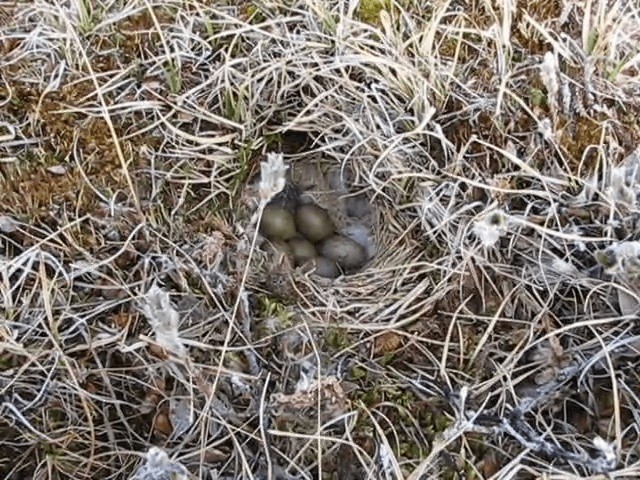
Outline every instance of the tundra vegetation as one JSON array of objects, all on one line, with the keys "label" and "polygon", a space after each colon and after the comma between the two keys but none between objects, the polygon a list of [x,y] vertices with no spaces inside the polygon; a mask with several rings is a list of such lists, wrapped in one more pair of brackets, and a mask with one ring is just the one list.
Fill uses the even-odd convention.
[{"label": "tundra vegetation", "polygon": [[[215,0],[0,0],[0,477],[14,479],[417,479],[640,478],[640,296],[640,5],[628,0]],[[349,232],[368,241],[366,264],[351,272],[316,275],[264,240],[258,227],[265,208],[292,177],[307,183],[306,192],[333,216],[345,211],[368,218],[365,230]]]}]

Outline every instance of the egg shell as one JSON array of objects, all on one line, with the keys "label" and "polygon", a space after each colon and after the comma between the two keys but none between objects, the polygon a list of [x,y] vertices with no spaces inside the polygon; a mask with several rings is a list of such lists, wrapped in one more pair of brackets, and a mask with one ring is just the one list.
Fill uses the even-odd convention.
[{"label": "egg shell", "polygon": [[322,255],[336,262],[341,267],[347,270],[359,267],[367,260],[367,254],[365,248],[350,238],[340,235],[334,235],[322,242],[319,247],[319,250]]},{"label": "egg shell", "polygon": [[295,216],[295,223],[298,230],[301,233],[310,241],[314,243],[320,242],[333,234],[335,230],[335,226],[332,221],[326,210],[314,204],[301,205],[297,208]]},{"label": "egg shell", "polygon": [[323,256],[318,256],[314,261],[314,267],[313,273],[319,276],[327,278],[335,278],[340,275],[340,271],[336,262],[327,258]]},{"label": "egg shell", "polygon": [[263,211],[260,226],[260,232],[266,237],[272,240],[288,240],[292,238],[297,234],[293,215],[286,209],[282,207],[274,205],[267,205]]},{"label": "egg shell", "polygon": [[294,259],[296,266],[302,265],[308,261],[314,258],[318,255],[317,251],[314,245],[308,240],[304,238],[300,237],[296,237],[288,241],[288,245]]}]

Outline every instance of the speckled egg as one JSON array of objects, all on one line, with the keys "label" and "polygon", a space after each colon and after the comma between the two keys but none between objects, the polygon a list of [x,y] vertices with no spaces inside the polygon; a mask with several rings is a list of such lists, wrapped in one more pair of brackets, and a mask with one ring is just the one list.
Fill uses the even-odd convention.
[{"label": "speckled egg", "polygon": [[341,267],[346,270],[354,269],[360,267],[366,261],[367,257],[366,251],[364,247],[353,240],[347,237],[340,235],[334,235],[320,243],[319,252],[325,257],[336,262]]},{"label": "speckled egg", "polygon": [[297,208],[295,216],[295,223],[298,230],[301,233],[311,242],[316,243],[326,239],[334,233],[335,227],[326,210],[314,204],[301,205]]},{"label": "speckled egg", "polygon": [[267,205],[264,209],[260,224],[260,232],[266,237],[272,240],[288,240],[292,238],[297,234],[296,230],[295,221],[292,214],[285,208],[275,205]]}]

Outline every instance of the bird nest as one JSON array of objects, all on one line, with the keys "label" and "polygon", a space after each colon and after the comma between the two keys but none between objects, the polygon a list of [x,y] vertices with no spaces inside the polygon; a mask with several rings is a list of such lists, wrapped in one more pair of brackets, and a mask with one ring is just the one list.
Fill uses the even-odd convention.
[{"label": "bird nest", "polygon": [[[389,188],[376,192],[367,181],[370,165],[365,160],[355,159],[349,162],[340,162],[314,152],[302,151],[288,158],[287,185],[296,187],[303,202],[312,202],[320,206],[329,214],[337,232],[354,239],[366,250],[366,260],[355,269],[341,273],[337,278],[324,278],[306,265],[298,265],[274,249],[270,241],[259,236],[256,268],[251,270],[251,282],[269,295],[278,298],[311,321],[329,325],[349,325],[354,328],[379,329],[399,328],[429,314],[446,290],[442,288],[437,296],[433,293],[437,288],[437,278],[425,267],[431,253],[422,236],[418,208],[409,206],[403,211],[398,211],[396,203],[407,197],[402,185],[390,183]],[[249,190],[255,192],[259,177]]]}]

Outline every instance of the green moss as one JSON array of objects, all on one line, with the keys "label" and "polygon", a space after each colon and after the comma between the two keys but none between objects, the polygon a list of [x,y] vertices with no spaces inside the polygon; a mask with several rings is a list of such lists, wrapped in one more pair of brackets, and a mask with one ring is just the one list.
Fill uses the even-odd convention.
[{"label": "green moss", "polygon": [[395,358],[395,354],[394,352],[391,352],[384,354],[382,358],[380,359],[379,360],[380,365],[385,366],[389,365],[394,359]]},{"label": "green moss", "polygon": [[541,90],[537,88],[532,87],[529,92],[529,97],[530,105],[534,107],[538,107],[547,106],[547,97],[545,93]]},{"label": "green moss", "polygon": [[258,5],[250,3],[245,8],[243,13],[248,17],[247,21],[252,24],[256,24],[264,22],[266,18],[264,14]]},{"label": "green moss", "polygon": [[12,364],[11,359],[9,355],[3,355],[5,356],[0,356],[0,370],[4,371],[10,369]]},{"label": "green moss", "polygon": [[349,373],[349,377],[351,381],[359,380],[363,380],[367,378],[368,375],[367,370],[357,366],[353,366],[355,367],[352,367]]},{"label": "green moss", "polygon": [[352,343],[347,331],[343,329],[337,328],[332,328],[326,331],[325,340],[326,345],[336,350],[343,350],[348,348]]},{"label": "green moss", "polygon": [[384,10],[389,10],[391,7],[391,2],[388,0],[361,0],[358,9],[358,16],[360,20],[370,24],[379,24],[380,13]]},{"label": "green moss", "polygon": [[425,453],[423,449],[417,444],[413,441],[408,441],[410,442],[405,442],[401,444],[398,452],[400,456],[411,459],[418,459],[423,458]]},{"label": "green moss", "polygon": [[366,389],[356,394],[356,398],[364,405],[369,408],[378,404],[382,401],[382,397],[381,393],[378,389],[372,388],[370,389]]},{"label": "green moss", "polygon": [[258,295],[258,313],[261,318],[276,318],[280,321],[283,328],[287,328],[292,325],[293,314],[287,306],[280,302],[280,301],[265,295]]}]

